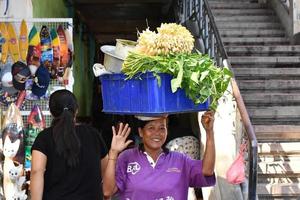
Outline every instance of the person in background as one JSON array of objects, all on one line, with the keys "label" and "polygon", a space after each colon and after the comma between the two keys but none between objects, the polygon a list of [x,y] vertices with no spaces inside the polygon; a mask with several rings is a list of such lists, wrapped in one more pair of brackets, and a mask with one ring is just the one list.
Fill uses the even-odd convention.
[{"label": "person in background", "polygon": [[142,139],[142,144],[138,147],[123,151],[132,141],[126,139],[131,131],[128,125],[120,124],[118,131],[112,126],[113,133],[113,137],[109,153],[108,164],[103,177],[103,190],[104,196],[111,196],[116,192],[119,196],[120,200],[140,200],[138,199],[149,200],[157,199],[164,200],[187,199],[188,187],[198,187],[213,186],[216,181],[214,172],[215,162],[215,150],[213,124],[214,124],[214,112],[208,110],[202,117],[201,122],[206,132],[207,137],[205,150],[203,160],[194,160],[182,153],[169,151],[165,146],[167,135],[167,117],[161,117],[154,119],[143,119],[140,123],[138,130],[139,134]]},{"label": "person in background", "polygon": [[32,147],[32,163],[30,185],[31,200],[67,200],[71,199],[78,200],[85,200],[89,199],[98,200],[103,200],[101,171],[103,174],[108,161],[107,151],[103,140],[97,131],[88,125],[76,125],[75,118],[78,111],[78,105],[74,94],[67,90],[59,90],[50,95],[49,104],[50,111],[53,117],[52,125],[39,133]]}]

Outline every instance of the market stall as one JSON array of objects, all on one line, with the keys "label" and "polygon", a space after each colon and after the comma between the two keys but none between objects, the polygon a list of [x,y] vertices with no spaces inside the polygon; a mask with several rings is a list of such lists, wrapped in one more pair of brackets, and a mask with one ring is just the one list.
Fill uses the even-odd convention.
[{"label": "market stall", "polygon": [[29,183],[31,152],[31,147],[37,134],[51,123],[51,117],[48,106],[48,99],[51,93],[59,89],[67,89],[72,91],[73,86],[72,63],[72,56],[74,51],[72,37],[72,19],[68,18],[38,18],[30,19],[0,18],[1,71],[1,97],[0,101],[1,117],[1,151],[1,175],[0,192],[1,198],[12,199],[27,199],[28,193],[27,191]]}]

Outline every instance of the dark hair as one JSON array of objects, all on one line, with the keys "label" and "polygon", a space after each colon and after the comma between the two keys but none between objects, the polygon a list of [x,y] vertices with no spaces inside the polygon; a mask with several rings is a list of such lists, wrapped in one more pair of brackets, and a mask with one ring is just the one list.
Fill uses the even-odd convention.
[{"label": "dark hair", "polygon": [[69,167],[73,167],[77,165],[79,161],[79,154],[81,145],[75,130],[75,117],[78,107],[77,101],[75,95],[71,92],[67,90],[56,90],[50,97],[49,104],[50,112],[54,118],[52,122],[53,132],[53,137],[57,153],[62,156],[63,156],[66,161]]}]

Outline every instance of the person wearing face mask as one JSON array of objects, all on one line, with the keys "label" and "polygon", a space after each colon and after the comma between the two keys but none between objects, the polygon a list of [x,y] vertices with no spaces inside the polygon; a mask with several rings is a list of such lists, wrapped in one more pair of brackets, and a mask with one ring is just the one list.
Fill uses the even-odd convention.
[{"label": "person wearing face mask", "polygon": [[213,124],[214,124],[214,112],[208,110],[202,117],[201,122],[206,132],[206,148],[202,160],[194,160],[182,153],[169,151],[165,146],[167,135],[167,117],[163,116],[156,118],[145,118],[139,121],[138,132],[143,142],[137,147],[123,151],[132,141],[126,140],[131,130],[128,124],[120,124],[117,131],[113,126],[113,137],[109,153],[107,166],[103,178],[103,192],[104,196],[109,197],[116,193],[120,200],[137,200],[141,199],[146,200],[150,199],[169,200],[187,199],[188,187],[203,187],[215,185],[216,180],[214,172],[215,162],[215,150]]}]

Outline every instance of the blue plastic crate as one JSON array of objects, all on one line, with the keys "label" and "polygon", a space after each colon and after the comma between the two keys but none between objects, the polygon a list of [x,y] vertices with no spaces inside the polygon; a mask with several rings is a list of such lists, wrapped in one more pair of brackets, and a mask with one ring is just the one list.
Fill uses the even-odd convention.
[{"label": "blue plastic crate", "polygon": [[170,114],[175,113],[202,111],[209,109],[209,101],[202,104],[195,105],[192,100],[186,97],[184,90],[180,89],[173,93],[172,94],[170,82],[173,76],[166,74],[160,74],[161,80],[161,84],[159,87],[156,77],[154,77],[152,73],[145,73],[140,76],[142,80],[138,79],[133,79],[125,80],[126,76],[123,74],[108,74],[100,76],[103,102],[103,112],[115,114],[128,114],[133,115],[140,114],[150,116],[158,115],[164,113]]}]

